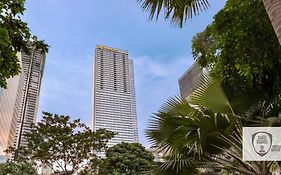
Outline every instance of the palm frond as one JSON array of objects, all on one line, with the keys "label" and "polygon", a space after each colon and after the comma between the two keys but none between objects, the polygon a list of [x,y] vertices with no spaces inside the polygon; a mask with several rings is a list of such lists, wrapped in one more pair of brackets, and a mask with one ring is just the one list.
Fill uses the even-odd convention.
[{"label": "palm frond", "polygon": [[182,27],[184,22],[188,19],[192,18],[194,16],[199,15],[199,13],[208,9],[210,5],[209,4],[208,0],[137,0],[143,5],[141,5],[143,9],[150,12],[150,17],[148,18],[153,19],[155,16],[156,20],[157,20],[162,10],[164,13],[164,18],[167,19],[171,19],[172,22],[177,24],[181,27]]},{"label": "palm frond", "polygon": [[244,123],[244,125],[251,126],[261,127],[262,126],[266,127],[267,126],[281,126],[281,121],[278,116],[280,109],[278,111],[278,106],[276,110],[276,105],[278,105],[274,99],[272,102],[268,102],[262,101],[255,105],[254,105],[248,110],[243,114],[240,117],[241,119]]},{"label": "palm frond", "polygon": [[[262,167],[259,162],[246,162],[242,161],[242,127],[252,122],[256,126],[270,126],[280,120],[277,116],[273,117],[276,113],[272,112],[273,108],[273,104],[264,103],[260,103],[243,115],[239,115],[235,114],[232,106],[218,80],[216,80],[204,75],[197,88],[188,99],[183,99],[179,97],[170,98],[151,119],[146,134],[149,140],[154,146],[158,147],[160,151],[165,152],[165,157],[166,161],[160,167],[161,172],[177,172],[173,174],[188,174],[189,170],[204,168],[222,169],[228,172],[236,174],[257,174],[261,171]],[[272,166],[267,163],[268,167]]]},{"label": "palm frond", "polygon": [[[158,147],[160,151],[164,151],[168,155],[173,155],[172,160],[170,156],[167,162],[162,165],[162,169],[174,169],[178,171],[181,169],[189,167],[188,166],[186,159],[200,160],[205,152],[212,154],[222,152],[212,145],[215,145],[221,148],[229,148],[230,146],[227,142],[218,137],[222,134],[227,135],[233,132],[235,121],[235,117],[232,115],[227,115],[211,112],[213,111],[206,108],[198,108],[195,106],[191,106],[186,100],[179,97],[175,97],[168,100],[157,113],[156,112],[150,121],[146,134],[149,140],[154,146]],[[187,154],[190,157],[186,157]]]},{"label": "palm frond", "polygon": [[209,77],[209,75],[205,74],[203,74],[203,76],[198,83],[198,85],[194,92],[190,95],[187,99],[188,102],[194,105],[203,106],[208,108],[215,112],[222,113],[234,113],[234,112],[230,103],[221,86],[219,81],[213,78]]},{"label": "palm frond", "polygon": [[178,175],[183,174],[187,175],[190,174],[194,175],[195,172],[197,172],[197,166],[193,163],[195,163],[193,156],[192,157],[193,151],[191,150],[184,150],[186,151],[178,152],[174,152],[170,153],[170,155],[166,157],[167,161],[166,161],[159,166],[158,171],[159,172],[155,174],[168,174],[166,175],[176,174]]},{"label": "palm frond", "polygon": [[178,172],[183,168],[192,165],[193,161],[194,160],[190,158],[185,155],[177,153],[172,156],[169,156],[169,159],[160,166],[160,169],[165,170],[169,169],[170,168],[171,168],[177,171]]}]

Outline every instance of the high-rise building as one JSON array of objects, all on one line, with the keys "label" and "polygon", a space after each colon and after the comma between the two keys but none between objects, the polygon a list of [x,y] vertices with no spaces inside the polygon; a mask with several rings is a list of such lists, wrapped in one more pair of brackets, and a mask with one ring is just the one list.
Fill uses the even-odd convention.
[{"label": "high-rise building", "polygon": [[178,81],[179,82],[179,86],[181,97],[184,98],[188,97],[199,84],[198,84],[203,77],[203,69],[197,64],[199,63],[195,63],[190,66],[190,67],[181,77]]},{"label": "high-rise building", "polygon": [[128,58],[128,52],[124,50],[98,45],[95,51],[94,76],[93,87],[93,129],[96,130],[102,128],[119,133],[115,137],[108,142],[108,146],[112,146],[121,142],[137,142],[138,140],[137,120],[136,113],[135,88],[134,81],[133,60]]},{"label": "high-rise building", "polygon": [[40,90],[42,78],[44,70],[45,60],[46,55],[39,50],[31,50],[31,54],[21,53],[22,62],[22,66],[23,86],[22,90],[21,101],[19,111],[19,116],[17,119],[17,124],[16,137],[14,143],[14,145],[16,148],[20,146],[27,146],[27,141],[25,135],[31,131],[32,124],[36,122],[37,111],[38,107]]},{"label": "high-rise building", "polygon": [[[14,141],[16,133],[17,121],[17,119],[19,115],[19,111],[21,100],[23,84],[23,77],[21,73],[20,75],[14,76],[14,77],[7,80],[7,85],[6,89],[2,88],[0,88],[0,163],[5,161],[12,155],[8,155],[3,151],[13,146]],[[17,55],[20,62],[21,67],[22,66],[21,61],[21,55],[19,52]]]},{"label": "high-rise building", "polygon": [[10,157],[12,155],[7,155],[4,151],[6,148],[14,146],[16,149],[20,146],[24,146],[27,144],[25,134],[31,130],[31,126],[36,120],[39,97],[40,89],[41,82],[44,68],[45,58],[45,54],[43,54],[39,51],[32,50],[31,54],[19,53],[17,55],[20,62],[21,68],[21,73],[14,77],[7,80],[7,89],[0,89],[0,161]]}]

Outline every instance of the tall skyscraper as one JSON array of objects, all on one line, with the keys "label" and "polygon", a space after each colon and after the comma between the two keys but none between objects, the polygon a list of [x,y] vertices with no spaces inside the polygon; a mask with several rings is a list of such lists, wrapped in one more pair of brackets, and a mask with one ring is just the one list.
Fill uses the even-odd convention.
[{"label": "tall skyscraper", "polygon": [[7,155],[2,151],[12,146],[16,147],[20,146],[24,146],[27,144],[26,139],[24,135],[31,130],[31,126],[36,120],[39,97],[40,89],[41,82],[44,68],[45,58],[45,54],[43,54],[39,51],[32,50],[30,55],[23,53],[18,53],[17,55],[21,65],[21,73],[13,78],[8,79],[7,84],[7,89],[0,89],[0,161],[7,158],[12,155]]},{"label": "tall skyscraper", "polygon": [[[13,146],[14,139],[15,137],[16,123],[18,111],[17,112],[15,108],[17,103],[17,89],[19,85],[19,76],[15,77],[7,80],[7,89],[1,89],[2,93],[0,96],[0,159],[8,159],[7,158],[6,153],[3,152],[8,148],[8,147]],[[0,161],[1,164],[1,160]]]},{"label": "tall skyscraper", "polygon": [[[21,100],[23,84],[23,79],[21,74],[7,80],[7,85],[6,89],[2,88],[0,88],[0,163],[6,161],[9,156],[4,152],[8,147],[12,147],[13,145],[16,133],[17,121],[18,116],[19,118],[19,111]],[[22,66],[21,61],[21,55],[19,52],[17,55],[20,62],[21,67]]]},{"label": "tall skyscraper", "polygon": [[137,142],[138,140],[137,120],[136,113],[135,88],[134,81],[133,60],[128,59],[128,52],[124,50],[98,45],[95,51],[94,76],[93,87],[93,129],[96,130],[102,128],[119,133],[115,137],[108,142],[108,146],[112,146],[121,142]]},{"label": "tall skyscraper", "polygon": [[46,55],[39,50],[31,50],[31,54],[21,53],[22,61],[22,75],[24,80],[23,85],[21,98],[21,102],[19,112],[19,116],[17,122],[16,139],[15,137],[14,145],[17,149],[18,146],[27,146],[27,141],[25,135],[31,131],[31,125],[36,122],[37,111],[38,109],[39,98],[41,83],[44,70],[45,60]]}]

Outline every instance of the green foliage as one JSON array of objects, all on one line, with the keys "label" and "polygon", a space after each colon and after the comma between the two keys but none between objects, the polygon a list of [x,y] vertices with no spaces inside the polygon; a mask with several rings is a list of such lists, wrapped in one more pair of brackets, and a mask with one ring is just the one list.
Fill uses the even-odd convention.
[{"label": "green foliage", "polygon": [[43,52],[48,52],[48,45],[43,42],[45,41],[38,41],[35,36],[32,36],[28,27],[26,23],[21,20],[20,15],[22,15],[25,9],[24,6],[24,0],[1,0],[0,3],[0,69],[0,87],[6,87],[6,81],[7,79],[16,75],[20,73],[20,66],[19,61],[16,55],[18,52],[23,51],[29,53],[32,48],[41,50]]},{"label": "green foliage", "polygon": [[167,19],[171,18],[171,22],[173,22],[182,27],[183,23],[189,18],[192,18],[193,15],[198,15],[200,11],[202,11],[206,10],[209,6],[208,0],[184,0],[186,1],[178,0],[137,0],[142,3],[142,8],[145,10],[150,11],[150,19],[151,19],[155,16],[156,16],[156,20],[159,16],[161,11],[163,10],[165,19]]},{"label": "green foliage", "polygon": [[32,166],[31,164],[20,162],[6,162],[8,163],[0,164],[0,175],[32,175],[36,175],[36,171]]},{"label": "green foliage", "polygon": [[107,150],[106,153],[107,158],[104,160],[104,164],[101,170],[100,174],[102,175],[106,174],[107,175],[134,175],[147,174],[151,171],[154,166],[154,156],[141,145],[142,144],[136,143],[128,143],[122,142],[122,143],[115,145]]},{"label": "green foliage", "polygon": [[[239,97],[249,95],[262,96],[269,99],[279,93],[281,89],[281,76],[280,72],[281,68],[281,47],[275,34],[263,5],[262,1],[228,0],[224,8],[215,15],[213,23],[206,28],[205,31],[196,35],[193,40],[193,56],[201,65],[209,70],[212,76],[224,81],[222,86],[233,89],[226,93],[231,99],[235,95]],[[242,101],[240,98],[236,101]]]},{"label": "green foliage", "polygon": [[[194,104],[202,106],[208,106],[208,108],[214,111],[224,113],[228,113],[233,111],[231,104],[229,104],[229,101],[223,90],[221,86],[221,82],[213,78],[211,79],[203,73],[201,78],[197,82],[199,85],[195,90],[193,93],[193,95],[188,97],[188,101],[192,101],[192,104]],[[205,85],[203,86],[199,86],[201,85]],[[204,96],[201,95],[204,94]]]},{"label": "green foliage", "polygon": [[96,156],[96,152],[103,151],[106,149],[106,145],[109,139],[111,139],[114,135],[114,133],[110,131],[104,129],[100,129],[94,132],[84,124],[80,122],[80,118],[70,122],[70,116],[64,116],[54,115],[43,111],[43,117],[42,121],[37,123],[33,128],[31,133],[27,135],[28,144],[24,151],[22,154],[26,160],[34,160],[39,161],[46,164],[56,172],[63,172],[66,174],[71,174],[80,171],[84,170],[86,172],[91,171],[95,171],[90,169],[98,166],[99,162],[99,158]]},{"label": "green foliage", "polygon": [[[151,143],[160,148],[160,150],[167,151],[168,155],[166,158],[168,160],[159,168],[166,170],[172,169],[179,174],[185,167],[197,167],[196,162],[206,155],[211,154],[219,154],[223,152],[220,148],[230,148],[231,145],[220,137],[230,135],[233,131],[236,120],[235,116],[230,114],[226,115],[214,112],[202,106],[198,107],[191,106],[186,100],[178,98],[172,98],[166,102],[166,103],[160,111],[156,113],[151,121],[150,126],[147,131],[147,135]],[[189,168],[188,171],[184,171],[183,173],[192,172]]]},{"label": "green foliage", "polygon": [[[276,104],[261,103],[253,107],[249,110],[240,115],[236,115],[236,108],[230,105],[232,104],[227,98],[223,90],[218,82],[205,75],[205,76],[198,89],[187,99],[182,99],[178,97],[169,99],[158,112],[154,116],[150,123],[146,133],[151,143],[164,152],[166,161],[159,167],[159,174],[169,175],[174,174],[180,175],[197,174],[201,169],[221,170],[233,174],[259,174],[264,171],[269,173],[270,169],[277,162],[265,162],[266,166],[263,166],[264,162],[246,162],[242,161],[242,126],[281,126],[278,114],[280,111],[280,102],[276,101]],[[211,105],[209,100],[210,94],[216,94],[219,98]],[[278,106],[279,112],[276,112]]]}]

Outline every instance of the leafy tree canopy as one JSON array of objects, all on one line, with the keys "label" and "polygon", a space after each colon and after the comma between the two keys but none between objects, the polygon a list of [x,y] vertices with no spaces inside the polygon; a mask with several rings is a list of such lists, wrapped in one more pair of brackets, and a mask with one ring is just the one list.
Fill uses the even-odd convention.
[{"label": "leafy tree canopy", "polygon": [[28,27],[26,23],[22,21],[20,15],[23,15],[24,9],[25,11],[24,4],[25,0],[1,0],[0,3],[0,87],[6,87],[6,80],[20,73],[20,66],[18,58],[16,57],[17,52],[23,51],[29,53],[32,48],[39,49],[43,52],[48,52],[48,45],[43,42],[45,41],[40,41],[36,39],[36,36],[32,36]]},{"label": "leafy tree canopy", "polygon": [[104,129],[100,129],[94,132],[88,127],[84,124],[80,122],[80,118],[70,122],[70,116],[64,116],[54,115],[43,111],[43,117],[42,121],[37,123],[33,128],[30,134],[27,135],[28,144],[24,151],[22,155],[26,159],[39,161],[48,165],[52,169],[56,172],[60,172],[64,174],[71,174],[82,171],[86,172],[93,171],[88,168],[97,167],[100,159],[96,156],[96,152],[103,151],[106,149],[106,145],[109,139],[111,139],[114,135],[114,133],[110,131]]},{"label": "leafy tree canopy", "polygon": [[123,142],[121,143],[109,148],[106,152],[106,155],[108,157],[104,160],[104,164],[101,170],[100,174],[115,175],[124,175],[122,174],[131,175],[137,175],[147,173],[153,169],[154,163],[153,161],[155,157],[140,144],[138,143],[127,143]]},{"label": "leafy tree canopy", "polygon": [[235,93],[232,92],[227,94],[248,94],[252,92],[256,93],[255,95],[261,94],[268,98],[280,92],[281,82],[281,47],[278,42],[278,41],[265,10],[262,1],[228,0],[224,8],[215,15],[213,23],[206,28],[205,31],[196,35],[193,40],[193,56],[201,65],[209,70],[212,76],[222,80],[224,86],[232,87]]},{"label": "leafy tree canopy", "polygon": [[32,165],[25,162],[26,163],[20,162],[6,162],[8,163],[0,164],[0,175],[8,175],[6,174],[15,175],[36,175],[36,171],[32,166]]}]

